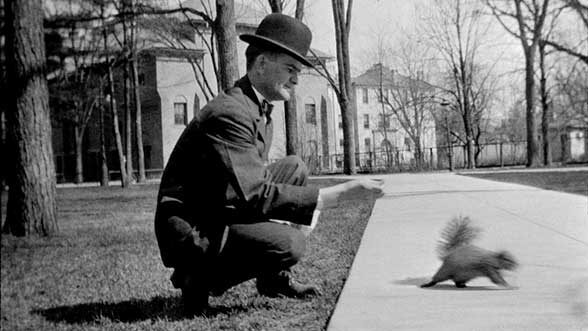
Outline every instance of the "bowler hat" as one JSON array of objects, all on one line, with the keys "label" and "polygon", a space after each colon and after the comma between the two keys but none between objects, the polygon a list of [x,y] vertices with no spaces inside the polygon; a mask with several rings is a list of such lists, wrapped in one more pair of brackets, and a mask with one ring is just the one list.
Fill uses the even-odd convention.
[{"label": "bowler hat", "polygon": [[306,59],[306,55],[310,47],[312,36],[310,29],[303,23],[299,20],[287,15],[277,13],[273,13],[266,16],[261,22],[256,30],[255,34],[244,34],[240,35],[240,39],[260,49],[265,50],[276,51],[288,54],[307,66],[312,67],[312,64]]}]

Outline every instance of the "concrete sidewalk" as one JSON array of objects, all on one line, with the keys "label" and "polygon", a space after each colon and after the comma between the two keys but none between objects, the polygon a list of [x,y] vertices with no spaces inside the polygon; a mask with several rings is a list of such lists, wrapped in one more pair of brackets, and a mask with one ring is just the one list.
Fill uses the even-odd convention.
[{"label": "concrete sidewalk", "polygon": [[[442,174],[403,174],[386,176],[386,194],[377,201],[346,283],[328,327],[329,331],[354,330],[588,330],[588,199],[583,196],[544,190],[526,186],[489,181],[446,173]],[[456,289],[450,281],[429,289],[421,289],[418,285],[428,281],[440,265],[436,252],[436,244],[442,229],[451,218],[458,215],[470,216],[484,231],[476,244],[487,249],[507,249],[519,260],[519,270],[503,274],[514,289],[501,289],[484,278],[471,281],[466,289]]]}]

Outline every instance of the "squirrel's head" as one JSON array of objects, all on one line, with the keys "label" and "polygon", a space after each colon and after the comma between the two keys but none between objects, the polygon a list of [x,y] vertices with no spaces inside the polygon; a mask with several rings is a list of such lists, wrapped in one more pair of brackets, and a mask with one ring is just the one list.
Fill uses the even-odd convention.
[{"label": "squirrel's head", "polygon": [[500,269],[510,270],[514,270],[518,267],[518,263],[511,253],[510,253],[506,251],[501,251],[496,254],[496,257],[498,261]]}]

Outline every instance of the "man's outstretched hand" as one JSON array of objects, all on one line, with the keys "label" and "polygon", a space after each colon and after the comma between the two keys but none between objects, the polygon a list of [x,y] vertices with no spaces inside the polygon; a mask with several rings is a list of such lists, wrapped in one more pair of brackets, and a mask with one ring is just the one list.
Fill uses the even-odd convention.
[{"label": "man's outstretched hand", "polygon": [[379,179],[359,178],[340,184],[325,188],[319,190],[319,195],[317,207],[318,210],[335,207],[341,194],[357,188],[370,191],[379,194],[383,194],[384,183],[384,179]]}]

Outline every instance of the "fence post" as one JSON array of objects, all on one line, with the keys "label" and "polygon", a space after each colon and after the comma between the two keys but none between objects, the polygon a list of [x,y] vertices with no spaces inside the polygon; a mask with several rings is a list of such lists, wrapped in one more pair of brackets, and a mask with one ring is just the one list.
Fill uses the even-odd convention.
[{"label": "fence post", "polygon": [[501,140],[499,147],[500,145],[500,152],[499,150],[500,160],[500,166],[501,168],[504,167],[503,150],[503,143]]}]

